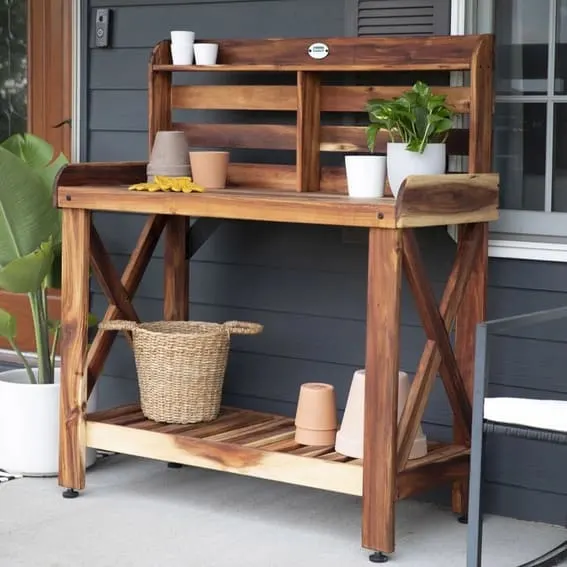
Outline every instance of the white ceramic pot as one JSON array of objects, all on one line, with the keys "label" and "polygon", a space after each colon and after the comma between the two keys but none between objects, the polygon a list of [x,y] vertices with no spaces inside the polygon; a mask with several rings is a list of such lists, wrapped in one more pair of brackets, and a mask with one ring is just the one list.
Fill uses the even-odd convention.
[{"label": "white ceramic pot", "polygon": [[347,155],[345,158],[345,164],[349,197],[358,198],[376,198],[383,197],[384,191],[386,168],[386,157],[374,155]]},{"label": "white ceramic pot", "polygon": [[200,65],[215,65],[217,61],[218,51],[218,44],[212,43],[195,43],[194,46],[195,64]]},{"label": "white ceramic pot", "polygon": [[401,185],[405,178],[410,175],[430,175],[441,174],[446,171],[446,145],[442,143],[428,144],[423,153],[415,152],[407,150],[405,143],[395,143],[389,142],[387,145],[387,171],[388,179],[392,193],[396,198]]},{"label": "white ceramic pot", "polygon": [[[26,371],[21,368],[0,373],[0,469],[28,476],[54,476],[58,475],[59,437],[59,418],[60,368],[55,368],[55,384],[30,384]],[[96,450],[87,448],[86,467],[92,466],[96,459]],[[96,409],[96,387],[87,403],[87,409],[90,413]]]}]

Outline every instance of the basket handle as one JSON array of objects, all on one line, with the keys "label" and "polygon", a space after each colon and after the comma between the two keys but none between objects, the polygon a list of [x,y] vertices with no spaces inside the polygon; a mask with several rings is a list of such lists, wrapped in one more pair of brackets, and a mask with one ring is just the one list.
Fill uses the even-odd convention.
[{"label": "basket handle", "polygon": [[243,335],[249,335],[261,333],[263,330],[263,325],[257,323],[238,321],[228,321],[223,324],[223,326],[230,334]]},{"label": "basket handle", "polygon": [[134,321],[122,320],[110,320],[108,321],[101,321],[98,326],[102,330],[132,331],[136,329],[138,324]]}]

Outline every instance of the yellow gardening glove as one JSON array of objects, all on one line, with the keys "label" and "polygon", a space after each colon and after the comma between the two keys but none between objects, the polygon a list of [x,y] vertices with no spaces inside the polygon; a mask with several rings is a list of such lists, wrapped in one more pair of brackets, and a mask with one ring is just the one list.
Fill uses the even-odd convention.
[{"label": "yellow gardening glove", "polygon": [[168,191],[188,193],[193,192],[203,192],[204,188],[194,183],[190,177],[177,177],[155,176],[153,183],[142,183],[131,185],[128,190],[147,191],[151,192],[164,191]]}]

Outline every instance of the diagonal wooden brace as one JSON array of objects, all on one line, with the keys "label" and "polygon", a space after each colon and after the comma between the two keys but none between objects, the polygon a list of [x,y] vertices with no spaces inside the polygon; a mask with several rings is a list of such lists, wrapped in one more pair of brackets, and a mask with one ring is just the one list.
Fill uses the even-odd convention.
[{"label": "diagonal wooden brace", "polygon": [[[109,255],[98,233],[93,225],[91,225],[91,247],[90,252],[92,269],[102,289],[110,304],[118,308],[122,317],[134,321],[139,322],[139,318],[133,306],[129,295],[124,287],[116,270],[112,263]],[[127,334],[129,339],[131,335]]]},{"label": "diagonal wooden brace", "polygon": [[[132,297],[137,289],[165,226],[167,217],[160,215],[152,215],[148,219],[139,237],[135,248],[120,281],[128,297]],[[116,332],[98,330],[87,357],[88,379],[88,396],[90,394],[102,369],[116,336]],[[103,318],[104,322],[115,319],[120,315],[120,309],[115,305],[110,305]]]},{"label": "diagonal wooden brace", "polygon": [[398,470],[404,470],[437,373],[441,369],[442,377],[455,415],[470,433],[471,406],[449,342],[448,333],[453,327],[474,263],[482,242],[480,233],[471,225],[470,229],[463,234],[459,253],[455,261],[438,310],[435,303],[413,234],[404,239],[404,267],[426,330],[428,339],[409,393],[398,427]]}]

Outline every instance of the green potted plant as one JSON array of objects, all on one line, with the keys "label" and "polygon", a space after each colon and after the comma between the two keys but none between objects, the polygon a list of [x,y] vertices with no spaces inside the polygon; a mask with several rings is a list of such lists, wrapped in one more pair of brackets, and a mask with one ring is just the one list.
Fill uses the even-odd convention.
[{"label": "green potted plant", "polygon": [[446,172],[446,140],[453,123],[453,112],[446,102],[446,96],[433,93],[430,86],[418,80],[411,89],[393,100],[374,99],[369,100],[366,107],[370,123],[366,130],[369,149],[374,150],[376,137],[381,130],[387,130],[390,140],[387,145],[387,174],[392,194],[396,197],[403,180],[410,174],[440,174]]},{"label": "green potted plant", "polygon": [[[0,289],[14,293],[27,294],[29,298],[35,335],[37,355],[37,366],[33,368],[16,344],[17,327],[15,318],[7,311],[0,309],[0,335],[5,337],[22,360],[23,368],[0,373],[0,469],[30,475],[55,475],[58,471],[59,403],[59,369],[56,365],[56,350],[59,337],[60,322],[48,319],[46,292],[48,288],[59,287],[61,272],[61,212],[53,206],[54,181],[60,169],[68,162],[62,154],[55,157],[52,146],[40,138],[30,134],[15,134],[0,144]],[[88,451],[87,464],[94,462],[95,451]],[[89,403],[92,409],[97,400],[92,395]]]}]

